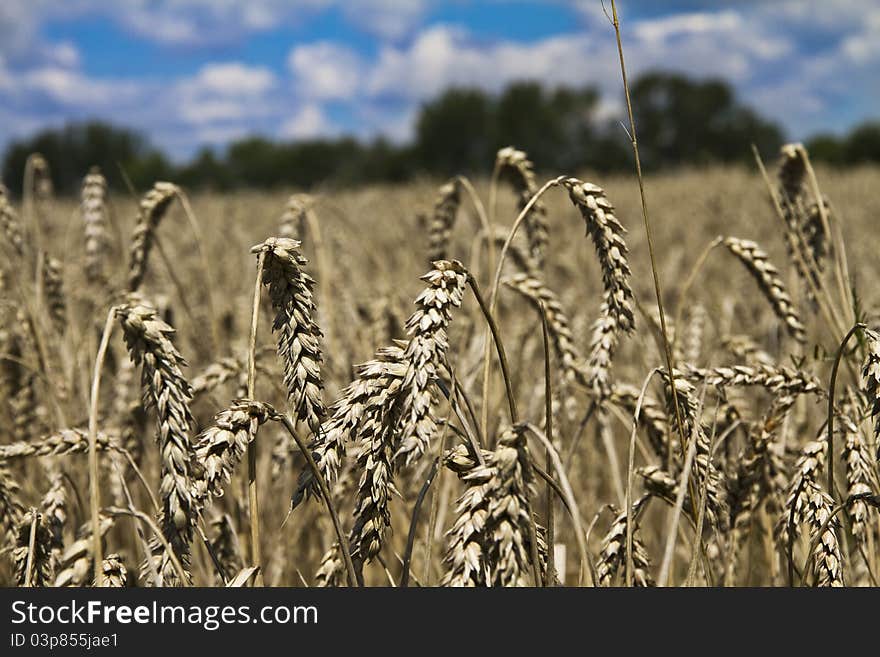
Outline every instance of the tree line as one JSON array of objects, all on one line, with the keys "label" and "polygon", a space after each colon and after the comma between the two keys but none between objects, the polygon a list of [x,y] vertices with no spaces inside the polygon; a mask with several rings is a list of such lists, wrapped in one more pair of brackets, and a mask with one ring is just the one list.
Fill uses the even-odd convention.
[{"label": "tree line", "polygon": [[[395,144],[381,138],[363,142],[350,137],[284,142],[255,136],[237,140],[221,150],[203,148],[189,162],[175,163],[139,133],[99,121],[73,123],[59,129],[49,129],[9,145],[3,159],[3,180],[12,191],[21,189],[25,159],[38,151],[51,163],[54,187],[61,192],[75,192],[89,166],[99,165],[113,188],[144,190],[156,180],[167,179],[191,188],[228,189],[239,187],[267,188],[281,186],[311,187],[321,183],[350,184],[404,181],[423,174],[444,176],[488,171],[498,149],[511,144],[527,152],[541,171],[575,173],[586,168],[604,172],[632,169],[630,138],[621,122],[601,117],[599,93],[593,88],[548,88],[536,82],[516,82],[497,94],[469,88],[451,88],[420,108],[411,144]],[[636,79],[631,92],[644,169],[650,170],[687,165],[749,161],[753,142],[762,154],[771,158],[784,140],[784,130],[738,100],[729,84],[722,80],[693,80],[677,74],[650,72]],[[818,135],[807,144],[814,158],[839,165],[880,160],[880,121],[859,126],[846,136]]]}]

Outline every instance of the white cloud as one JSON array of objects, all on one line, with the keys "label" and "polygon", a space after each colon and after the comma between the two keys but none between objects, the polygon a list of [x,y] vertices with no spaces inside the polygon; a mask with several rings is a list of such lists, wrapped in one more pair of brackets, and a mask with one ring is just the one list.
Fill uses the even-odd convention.
[{"label": "white cloud", "polygon": [[328,41],[323,41],[295,47],[288,55],[288,66],[293,75],[296,92],[304,97],[327,100],[336,99],[351,99],[358,95],[363,66],[361,59],[356,52],[346,46]]},{"label": "white cloud", "polygon": [[197,92],[214,95],[239,97],[246,96],[260,95],[272,89],[276,83],[275,75],[268,69],[264,67],[251,67],[238,62],[214,63],[203,66],[194,78],[185,81],[186,85],[191,85]]},{"label": "white cloud", "polygon": [[393,40],[400,39],[411,34],[413,29],[418,25],[426,12],[429,4],[428,0],[349,0],[342,4],[344,14],[351,22],[384,39]]},{"label": "white cloud", "polygon": [[308,139],[328,135],[337,131],[334,125],[329,120],[319,105],[312,103],[302,107],[292,116],[283,123],[281,129],[281,135],[286,138],[293,139]]},{"label": "white cloud", "polygon": [[35,92],[40,93],[57,102],[79,108],[106,107],[112,104],[122,103],[137,96],[141,86],[134,82],[122,80],[102,80],[90,78],[80,72],[58,67],[45,67],[29,71],[17,77],[17,83],[21,85],[20,93]]}]

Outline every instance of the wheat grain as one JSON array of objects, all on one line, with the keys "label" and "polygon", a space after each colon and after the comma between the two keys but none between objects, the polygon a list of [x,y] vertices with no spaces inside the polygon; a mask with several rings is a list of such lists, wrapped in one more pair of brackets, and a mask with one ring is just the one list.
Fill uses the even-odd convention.
[{"label": "wheat grain", "polygon": [[[337,480],[340,466],[345,456],[347,442],[358,433],[367,408],[375,403],[375,399],[381,395],[384,404],[388,396],[398,392],[407,370],[403,349],[395,346],[378,350],[374,359],[356,367],[357,377],[343,392],[341,396],[331,407],[331,416],[324,424],[311,446],[315,460],[329,486]],[[301,474],[297,491],[294,495],[294,504],[298,503],[304,494],[319,495],[312,471],[307,469]]]},{"label": "wheat grain", "polygon": [[[58,587],[79,587],[88,585],[92,581],[93,561],[91,554],[92,542],[92,525],[90,519],[80,527],[76,533],[76,539],[63,553],[59,561],[53,586]],[[99,527],[102,540],[113,524],[112,519],[101,514]]]},{"label": "wheat grain", "polygon": [[742,362],[748,365],[755,364],[767,367],[776,367],[777,364],[775,359],[763,349],[749,336],[741,334],[725,336],[721,341],[721,346],[727,350],[735,357],[738,362]]},{"label": "wheat grain", "polygon": [[812,556],[814,574],[817,587],[844,587],[843,566],[843,559],[837,534],[839,522],[836,517],[829,522],[834,505],[833,499],[825,493],[811,480],[805,485],[806,499],[804,515],[810,529],[810,539],[816,543]]},{"label": "wheat grain", "polygon": [[880,461],[880,419],[878,415],[880,411],[880,334],[870,329],[864,329],[867,348],[867,356],[862,368],[862,385],[868,401],[871,416],[874,421],[874,440],[877,450],[877,456]]},{"label": "wheat grain", "polygon": [[628,250],[624,238],[625,230],[615,215],[613,207],[602,188],[573,178],[568,178],[561,181],[569,192],[569,196],[582,215],[595,247],[602,271],[605,294],[604,299],[609,317],[615,318],[617,332],[629,333],[634,329],[633,296],[629,283],[630,271],[627,259]]},{"label": "wheat grain", "polygon": [[[665,463],[670,455],[678,452],[678,441],[673,438],[671,447],[668,433],[669,421],[663,406],[649,394],[645,394],[642,400],[638,421],[641,428],[646,432],[651,448]],[[640,390],[628,384],[616,383],[612,388],[608,401],[620,407],[633,417],[635,414],[640,394]]]},{"label": "wheat grain", "polygon": [[0,459],[0,530],[2,530],[3,546],[10,546],[14,541],[17,528],[25,509],[19,497],[20,488],[10,473],[4,460]]},{"label": "wheat grain", "polygon": [[64,548],[64,533],[68,516],[68,510],[67,491],[63,474],[59,470],[54,470],[49,475],[50,485],[41,502],[41,508],[45,525],[50,534],[51,562],[52,575],[54,578],[54,570]]},{"label": "wheat grain", "polygon": [[46,254],[43,260],[43,283],[45,294],[46,307],[50,318],[57,332],[62,334],[67,327],[67,306],[62,275],[62,265],[57,259]]},{"label": "wheat grain", "polygon": [[315,586],[324,588],[329,587],[338,587],[345,586],[346,582],[346,574],[344,565],[338,543],[333,543],[323,556],[318,570],[315,575]]},{"label": "wheat grain", "polygon": [[538,309],[543,305],[550,336],[560,361],[565,377],[568,381],[580,381],[589,386],[584,373],[582,358],[575,344],[568,317],[558,298],[552,290],[540,280],[529,274],[521,273],[504,280],[503,284],[525,297]]}]

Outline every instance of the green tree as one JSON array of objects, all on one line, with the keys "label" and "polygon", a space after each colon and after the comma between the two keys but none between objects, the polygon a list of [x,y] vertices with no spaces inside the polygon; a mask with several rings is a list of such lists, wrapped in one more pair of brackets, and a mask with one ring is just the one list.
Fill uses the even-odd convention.
[{"label": "green tree", "polygon": [[92,165],[99,166],[110,184],[117,188],[124,188],[121,171],[125,171],[135,185],[142,188],[154,182],[143,177],[156,174],[168,177],[170,166],[166,158],[159,152],[151,149],[147,141],[136,132],[96,121],[84,123],[72,123],[60,129],[47,129],[30,138],[14,142],[7,148],[3,163],[3,177],[10,189],[18,193],[22,188],[25,163],[30,154],[40,152],[49,161],[54,187],[60,192],[72,193],[79,189],[83,177]]},{"label": "green tree", "polygon": [[640,153],[647,168],[685,164],[701,164],[716,160],[728,162],[749,159],[751,151],[750,146],[753,142],[761,152],[769,155],[775,152],[783,141],[783,131],[776,125],[761,118],[751,109],[738,103],[730,86],[722,80],[693,81],[679,74],[655,72],[640,76],[631,89],[633,107],[638,131]]},{"label": "green tree", "polygon": [[845,157],[848,163],[880,162],[880,121],[876,122],[868,122],[861,124],[853,129],[846,138],[845,147]]},{"label": "green tree", "polygon": [[415,152],[419,166],[425,170],[446,175],[458,172],[484,171],[493,162],[495,142],[492,138],[493,116],[491,100],[483,91],[470,89],[452,89],[443,93],[438,99],[423,106],[416,122]]}]

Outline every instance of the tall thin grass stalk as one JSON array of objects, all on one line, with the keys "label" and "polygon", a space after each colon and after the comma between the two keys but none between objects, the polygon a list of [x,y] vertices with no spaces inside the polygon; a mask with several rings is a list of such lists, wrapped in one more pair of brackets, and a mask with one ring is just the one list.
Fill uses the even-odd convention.
[{"label": "tall thin grass stalk", "polygon": [[828,469],[828,493],[833,500],[835,494],[834,479],[834,428],[835,410],[834,406],[835,392],[838,370],[845,348],[851,337],[863,329],[867,328],[865,324],[861,323],[856,323],[849,330],[839,345],[831,372],[828,393],[827,433],[828,453],[827,457]]},{"label": "tall thin grass stalk", "polygon": [[[655,293],[660,317],[661,329],[667,369],[669,373],[671,388],[675,389],[674,359],[668,336],[661,286],[656,266],[655,252],[652,231],[650,222],[638,147],[636,128],[628,84],[618,16],[616,8],[615,0],[611,0],[614,26],[618,50],[630,130],[629,134],[634,154],[644,225],[648,247]],[[686,448],[685,432],[681,412],[677,398],[673,394],[675,416],[681,441],[682,451]]]},{"label": "tall thin grass stalk", "polygon": [[[548,440],[552,446],[554,437],[553,430],[553,411],[550,355],[550,340],[546,309],[542,301],[539,306],[542,324],[542,339],[544,362],[545,429]],[[546,519],[547,565],[546,565],[544,586],[552,586],[556,577],[555,568],[555,556],[554,552],[555,536],[554,502],[552,484],[548,480],[548,487],[546,493]],[[552,463],[552,456],[546,449],[546,466],[549,473]]]},{"label": "tall thin grass stalk", "polygon": [[[251,558],[252,565],[260,567],[262,562],[261,557],[259,508],[257,484],[257,464],[258,456],[256,440],[249,440],[247,448],[248,487],[248,502],[250,518],[250,536]],[[256,363],[256,341],[258,328],[260,299],[265,259],[265,251],[260,251],[257,257],[257,264],[248,347],[247,374],[247,397],[253,400],[255,393]],[[261,583],[262,575],[258,572],[256,582]]]},{"label": "tall thin grass stalk", "polygon": [[527,423],[523,426],[541,442],[548,455],[559,480],[559,484],[564,494],[566,504],[569,509],[581,561],[581,572],[586,571],[589,577],[588,586],[595,586],[595,579],[593,565],[589,557],[586,541],[587,536],[581,523],[581,515],[570,483],[558,453],[547,435],[532,424]]},{"label": "tall thin grass stalk", "polygon": [[100,514],[99,469],[97,441],[100,381],[104,362],[117,311],[115,305],[109,311],[97,353],[93,375],[90,400],[88,432],[89,438],[89,458],[90,508],[92,527],[94,578],[97,586],[104,586],[104,580],[102,546],[100,527]]}]

